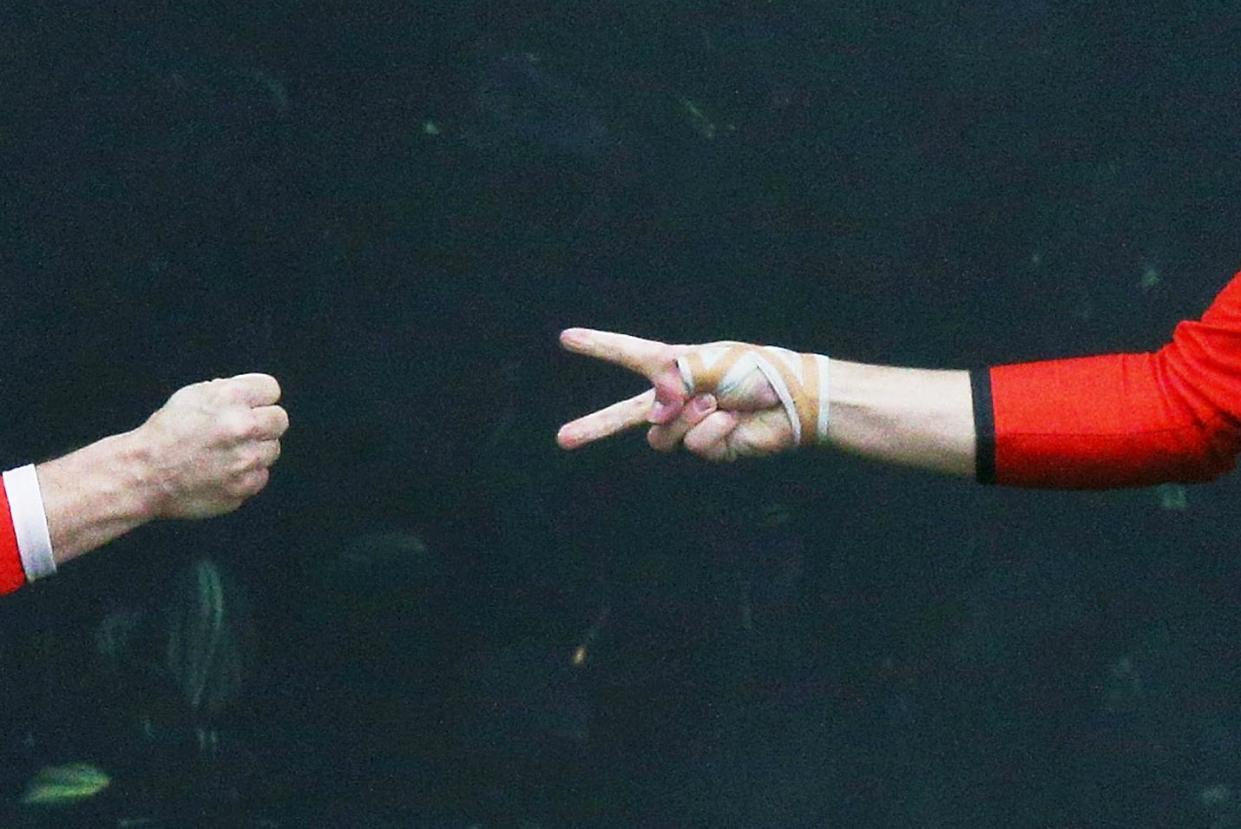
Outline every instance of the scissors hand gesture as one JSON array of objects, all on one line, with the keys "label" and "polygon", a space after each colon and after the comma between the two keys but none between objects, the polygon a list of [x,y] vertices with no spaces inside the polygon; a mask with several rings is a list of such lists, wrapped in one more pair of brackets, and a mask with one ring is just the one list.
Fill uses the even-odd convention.
[{"label": "scissors hand gesture", "polygon": [[642,425],[649,426],[648,443],[658,451],[671,451],[681,444],[700,457],[718,462],[774,454],[796,446],[800,423],[793,424],[788,399],[782,397],[761,357],[753,357],[761,348],[739,343],[716,343],[701,345],[672,345],[622,334],[572,327],[561,334],[561,344],[568,350],[618,365],[644,377],[652,386],[647,391],[567,423],[560,429],[556,440],[563,449],[574,449]]}]

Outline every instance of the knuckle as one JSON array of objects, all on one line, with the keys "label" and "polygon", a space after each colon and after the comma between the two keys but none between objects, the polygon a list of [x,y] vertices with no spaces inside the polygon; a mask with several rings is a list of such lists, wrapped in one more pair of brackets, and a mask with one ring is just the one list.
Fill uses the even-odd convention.
[{"label": "knuckle", "polygon": [[197,397],[200,397],[207,393],[210,386],[209,381],[202,381],[183,386],[175,391],[168,399],[168,403],[179,404]]},{"label": "knuckle", "polygon": [[257,425],[254,416],[247,410],[236,408],[231,408],[221,416],[221,425],[226,437],[235,440],[242,440],[252,437]]},{"label": "knuckle", "polygon": [[702,454],[708,450],[711,445],[711,441],[701,434],[692,430],[684,437],[684,444],[688,450],[697,454]]},{"label": "knuckle", "polygon": [[246,391],[244,383],[236,378],[228,378],[214,381],[218,392],[223,399],[231,403],[241,404],[245,402],[246,398]]},{"label": "knuckle", "polygon": [[247,481],[245,476],[232,476],[224,483],[224,491],[230,498],[235,499],[245,498],[247,494]]},{"label": "knuckle", "polygon": [[249,464],[249,468],[254,469],[262,469],[267,467],[274,463],[279,457],[280,453],[280,444],[276,441],[268,441],[257,445],[248,454]]},{"label": "knuckle", "polygon": [[233,476],[228,482],[225,487],[227,495],[234,499],[247,499],[263,489],[268,481],[268,471],[264,468],[249,470],[241,474]]}]

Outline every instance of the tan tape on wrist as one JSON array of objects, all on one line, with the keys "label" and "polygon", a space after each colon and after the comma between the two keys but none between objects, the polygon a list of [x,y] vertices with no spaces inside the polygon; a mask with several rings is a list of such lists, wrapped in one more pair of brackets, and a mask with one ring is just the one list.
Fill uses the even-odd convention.
[{"label": "tan tape on wrist", "polygon": [[818,354],[801,354],[781,348],[740,343],[720,343],[699,348],[678,358],[678,367],[689,394],[712,393],[722,399],[742,384],[755,371],[760,372],[776,392],[788,416],[797,446],[806,446],[826,441],[829,415],[828,358]]}]

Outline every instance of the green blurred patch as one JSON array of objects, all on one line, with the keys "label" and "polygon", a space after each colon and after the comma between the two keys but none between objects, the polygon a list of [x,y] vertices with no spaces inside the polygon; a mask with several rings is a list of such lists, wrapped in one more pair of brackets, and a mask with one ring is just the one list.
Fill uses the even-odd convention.
[{"label": "green blurred patch", "polygon": [[111,781],[107,774],[89,763],[71,763],[63,765],[46,767],[40,770],[28,785],[21,802],[27,806],[50,807],[69,806],[92,797],[108,787]]}]

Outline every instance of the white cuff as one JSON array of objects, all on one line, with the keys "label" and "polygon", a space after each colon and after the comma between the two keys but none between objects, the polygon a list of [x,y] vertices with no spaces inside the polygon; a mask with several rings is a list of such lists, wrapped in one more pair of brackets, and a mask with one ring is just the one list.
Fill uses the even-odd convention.
[{"label": "white cuff", "polygon": [[55,574],[56,569],[41,491],[34,464],[3,472],[3,482],[9,503],[16,538],[23,567],[27,580],[31,582]]}]

